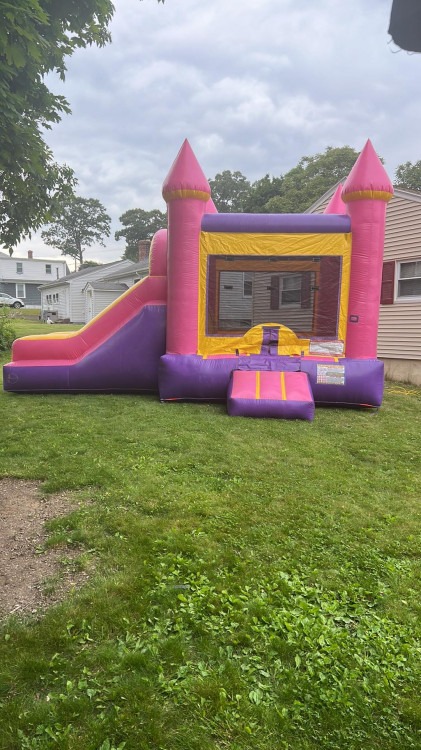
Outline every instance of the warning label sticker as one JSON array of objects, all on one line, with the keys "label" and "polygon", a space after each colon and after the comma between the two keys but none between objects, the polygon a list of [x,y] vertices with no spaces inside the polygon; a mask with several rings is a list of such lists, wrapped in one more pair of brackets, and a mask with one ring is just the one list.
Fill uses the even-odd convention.
[{"label": "warning label sticker", "polygon": [[325,384],[343,386],[345,385],[345,368],[343,365],[331,364],[317,364],[317,384]]}]

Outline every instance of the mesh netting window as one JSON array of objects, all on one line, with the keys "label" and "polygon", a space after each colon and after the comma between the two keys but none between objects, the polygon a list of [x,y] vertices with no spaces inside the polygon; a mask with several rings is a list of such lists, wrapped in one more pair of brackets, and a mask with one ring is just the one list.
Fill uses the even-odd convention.
[{"label": "mesh netting window", "polygon": [[320,257],[292,256],[281,257],[219,256],[208,257],[207,312],[207,335],[242,335],[250,328],[256,325],[270,323],[279,323],[291,329],[299,336],[309,338],[337,337],[342,260],[341,256],[324,256]]}]

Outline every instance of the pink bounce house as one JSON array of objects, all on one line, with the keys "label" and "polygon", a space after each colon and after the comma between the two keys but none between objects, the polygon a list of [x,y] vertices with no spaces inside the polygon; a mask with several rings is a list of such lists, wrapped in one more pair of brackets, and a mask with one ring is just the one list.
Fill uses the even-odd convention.
[{"label": "pink bounce house", "polygon": [[187,140],[183,144],[162,188],[168,207],[168,230],[161,229],[151,241],[150,273],[78,332],[25,337],[14,342],[12,362],[4,366],[4,389],[13,392],[109,392],[158,393],[162,401],[192,400],[226,401],[229,415],[313,419],[315,404],[378,407],[382,401],[384,382],[383,364],[376,355],[386,205],[394,193],[390,181],[369,140],[343,186],[339,187],[323,214],[219,214],[212,201],[209,184]]}]

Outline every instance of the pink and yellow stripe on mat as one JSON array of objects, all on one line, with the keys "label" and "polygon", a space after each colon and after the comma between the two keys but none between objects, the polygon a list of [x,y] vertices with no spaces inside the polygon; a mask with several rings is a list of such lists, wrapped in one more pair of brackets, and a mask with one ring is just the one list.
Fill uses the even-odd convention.
[{"label": "pink and yellow stripe on mat", "polygon": [[235,374],[231,396],[234,399],[269,400],[283,401],[287,400],[294,401],[306,401],[312,398],[309,388],[308,379],[306,373],[296,372],[260,371],[236,370]]}]

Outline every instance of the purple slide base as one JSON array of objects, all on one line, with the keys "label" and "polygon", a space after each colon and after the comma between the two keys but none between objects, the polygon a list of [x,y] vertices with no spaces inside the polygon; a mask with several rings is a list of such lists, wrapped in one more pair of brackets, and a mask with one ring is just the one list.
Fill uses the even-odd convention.
[{"label": "purple slide base", "polygon": [[166,348],[166,306],[149,304],[143,307],[138,314],[121,327],[118,331],[97,348],[92,350],[78,361],[55,364],[51,361],[47,362],[40,361],[21,365],[12,363],[5,365],[3,369],[4,379],[4,390],[12,392],[131,392],[158,393],[158,368],[160,359]]},{"label": "purple slide base", "polygon": [[307,373],[315,402],[319,404],[332,404],[356,406],[360,405],[378,407],[382,402],[384,386],[384,366],[382,361],[372,359],[362,360],[340,359],[336,364],[344,368],[344,385],[317,382],[318,374],[317,365],[327,365],[326,360],[308,360],[297,357],[252,355],[248,357],[242,356],[226,358],[205,359],[197,355],[181,355],[167,354],[161,357],[159,368],[159,392],[161,400],[225,401],[231,373],[234,369],[242,369],[288,371],[301,371]]}]

